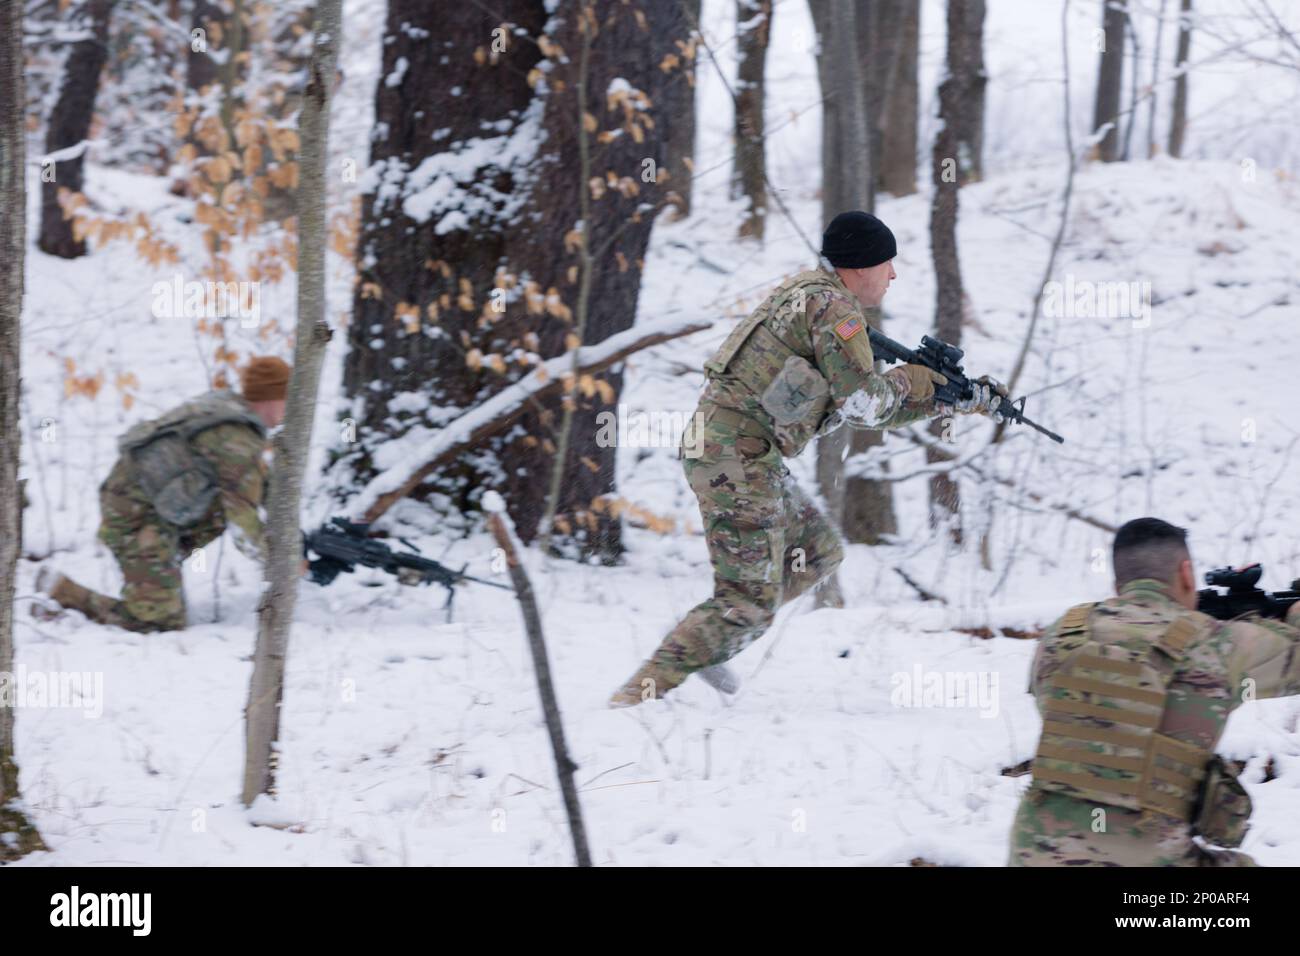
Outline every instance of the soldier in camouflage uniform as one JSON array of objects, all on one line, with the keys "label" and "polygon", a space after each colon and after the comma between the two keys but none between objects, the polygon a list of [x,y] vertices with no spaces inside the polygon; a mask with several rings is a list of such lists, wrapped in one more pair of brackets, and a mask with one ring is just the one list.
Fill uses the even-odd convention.
[{"label": "soldier in camouflage uniform", "polygon": [[68,578],[44,572],[37,586],[63,607],[78,610],[96,622],[141,632],[183,629],[187,625],[180,563],[196,550],[219,538],[228,527],[235,529],[236,544],[244,554],[263,561],[266,553],[260,510],[266,486],[267,430],[282,423],[290,367],[277,357],[254,358],[242,372],[241,395],[218,390],[185,403],[157,419],[135,426],[118,442],[121,455],[100,489],[101,516],[100,539],[111,549],[122,570],[124,585],[121,599],[100,594]]},{"label": "soldier in camouflage uniform", "polygon": [[1254,865],[1249,856],[1234,849],[1243,838],[1251,805],[1234,766],[1213,754],[1230,713],[1246,699],[1300,694],[1300,604],[1291,609],[1286,622],[1252,617],[1223,622],[1196,611],[1197,593],[1184,531],[1155,518],[1127,522],[1115,536],[1113,559],[1118,596],[1099,604],[1077,606],[1050,627],[1041,640],[1031,672],[1031,688],[1044,719],[1030,787],[1021,800],[1011,837],[1010,866],[1155,866]]},{"label": "soldier in camouflage uniform", "polygon": [[[610,706],[630,706],[663,695],[700,669],[715,687],[735,689],[716,668],[765,633],[779,606],[814,587],[835,571],[843,556],[839,536],[792,478],[782,459],[798,455],[813,436],[844,424],[869,429],[894,428],[944,412],[933,401],[934,386],[947,380],[925,367],[911,365],[877,373],[866,327],[879,319],[881,301],[894,274],[895,239],[886,225],[865,212],[837,215],[823,236],[822,255],[831,267],[804,272],[782,285],[733,331],[705,367],[707,384],[681,452],[688,481],[699,502],[714,579],[714,594],[687,614],[655,652],[610,700]],[[986,382],[961,412],[991,411],[1001,399]]]}]

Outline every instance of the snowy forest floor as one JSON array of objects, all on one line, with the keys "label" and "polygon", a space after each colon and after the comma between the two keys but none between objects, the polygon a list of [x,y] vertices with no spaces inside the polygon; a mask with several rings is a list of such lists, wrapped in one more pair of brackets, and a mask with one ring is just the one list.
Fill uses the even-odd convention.
[{"label": "snowy forest floor", "polygon": [[[1268,174],[1245,184],[1235,164],[1152,162],[1083,170],[1058,279],[1151,282],[1151,319],[1044,316],[1023,381],[1033,415],[1067,436],[1059,448],[1021,429],[979,466],[1016,484],[962,480],[967,531],[991,530],[993,571],[981,569],[974,544],[957,553],[926,527],[923,477],[895,485],[902,534],[893,546],[851,548],[842,576],[849,607],[838,611],[797,604],[733,664],[746,683],[731,701],[693,679],[665,703],[614,713],[604,700],[710,586],[695,504],[670,447],[620,449],[620,494],[678,525],[671,535],[628,529],[626,564],[610,569],[526,556],[537,587],[596,862],[610,864],[905,864],[917,855],[945,865],[1000,865],[1023,779],[1000,772],[1031,757],[1039,721],[1025,687],[1033,640],[976,637],[955,628],[1037,628],[1072,604],[1108,594],[1107,533],[1061,514],[1064,506],[1111,525],[1148,512],[1191,527],[1199,567],[1261,559],[1271,588],[1300,572],[1294,378],[1300,347],[1293,334],[1300,254],[1288,237],[1300,207],[1294,183]],[[288,668],[277,803],[243,811],[237,799],[259,572],[227,544],[210,546],[203,570],[186,570],[191,629],[148,637],[91,625],[79,616],[39,623],[26,614],[38,561],[20,564],[17,659],[26,670],[103,673],[102,717],[53,707],[17,713],[23,792],[51,849],[26,864],[566,864],[571,852],[517,608],[497,592],[468,585],[458,593],[454,622],[444,623],[441,594],[365,574],[302,590]],[[148,317],[146,292],[156,277],[126,249],[110,246],[71,264],[31,254],[25,315],[25,465],[32,489],[25,551],[104,591],[118,587],[117,567],[95,539],[98,485],[112,463],[115,438],[127,425],[202,389],[201,364],[187,323]],[[978,320],[965,330],[969,369],[1005,376],[1021,340],[1059,206],[1059,173],[1045,168],[996,178],[963,190],[960,235],[966,279]],[[771,283],[809,261],[788,224],[773,219],[765,249],[731,242],[734,208],[705,200],[690,223],[659,224],[647,266],[641,315],[678,308],[719,315],[752,307]],[[1300,865],[1300,701],[1250,702],[1232,718],[1221,750],[1250,762],[1245,777],[1257,808],[1246,848],[1268,865]],[[933,296],[924,197],[881,203],[899,241],[898,278],[887,300],[889,334],[911,343],[927,330]],[[692,410],[704,358],[730,323],[633,360],[623,400],[632,413]],[[426,510],[404,503],[393,514],[430,554],[490,575],[488,536],[438,535]],[[974,706],[897,707],[895,687],[918,673],[974,674],[991,695]],[[70,356],[83,369],[138,373],[138,401],[128,411],[108,389],[98,401],[62,397],[62,361]],[[91,168],[90,190],[148,205],[163,220],[176,202],[155,182]],[[909,441],[891,434],[880,454],[900,476],[923,466]],[[956,437],[963,458],[985,445],[992,427],[966,418]],[[338,432],[329,400],[318,423],[317,461]],[[791,198],[803,229],[815,235],[816,200]],[[339,348],[334,348],[322,395],[338,395]],[[923,603],[895,567],[949,603]],[[338,302],[347,302],[347,265],[339,260]],[[55,441],[41,441],[45,420],[57,422]],[[811,460],[793,464],[808,488]]]}]

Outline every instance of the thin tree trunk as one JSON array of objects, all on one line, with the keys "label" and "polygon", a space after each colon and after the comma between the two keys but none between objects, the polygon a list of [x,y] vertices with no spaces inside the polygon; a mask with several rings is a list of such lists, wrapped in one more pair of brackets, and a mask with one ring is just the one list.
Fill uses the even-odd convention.
[{"label": "thin tree trunk", "polygon": [[[76,12],[86,15],[86,26],[93,35],[72,45],[66,61],[62,86],[48,122],[45,144],[46,155],[81,146],[88,138],[101,74],[108,55],[109,25],[114,0],[90,0]],[[59,192],[80,193],[83,187],[84,145],[72,157],[55,163],[49,173],[42,171],[42,211],[38,247],[45,253],[69,259],[85,255],[85,242],[74,237],[71,219],[65,218],[59,199]]]},{"label": "thin tree trunk", "polygon": [[1123,70],[1126,14],[1126,0],[1105,0],[1103,8],[1103,49],[1100,53],[1092,129],[1094,133],[1110,124],[1097,146],[1097,157],[1104,162],[1113,162],[1118,158],[1120,143],[1118,120]]},{"label": "thin tree trunk", "polygon": [[[26,90],[24,79],[23,30],[24,3],[14,2],[0,6],[0,419],[4,424],[4,439],[0,444],[0,675],[14,674],[14,602],[17,562],[21,550],[22,490],[19,483],[20,445],[21,318],[24,287],[26,186],[24,117]],[[14,709],[0,702],[0,864],[45,848],[39,834],[22,810],[14,731]]]},{"label": "thin tree trunk", "polygon": [[310,445],[320,373],[330,332],[326,319],[327,179],[329,112],[340,38],[341,0],[319,0],[313,30],[313,47],[299,121],[301,146],[298,198],[298,285],[294,367],[290,382],[283,429],[276,442],[276,453],[270,479],[269,498],[267,585],[258,608],[258,628],[249,701],[246,714],[246,751],[242,798],[247,807],[261,794],[272,792],[275,783],[274,746],[280,737],[280,713],[289,638],[301,560],[299,512],[303,479]]},{"label": "thin tree trunk", "polygon": [[881,132],[878,168],[878,184],[881,191],[899,197],[914,194],[917,189],[917,159],[919,88],[918,76],[919,48],[920,0],[892,0],[885,7],[898,24],[897,59],[891,83],[878,125]]},{"label": "thin tree trunk", "polygon": [[746,197],[750,202],[738,231],[739,238],[753,237],[763,240],[767,202],[766,190],[764,105],[765,97],[765,64],[772,20],[772,0],[736,0],[737,22],[738,72],[736,90],[737,99],[734,118],[735,151],[732,190],[733,197]]},{"label": "thin tree trunk", "polygon": [[[859,17],[871,17],[871,6],[838,0],[809,0],[821,46],[818,63],[823,95],[823,222],[828,223],[840,212],[855,209],[874,212],[872,141],[874,126],[867,94],[868,63],[875,40],[868,24],[859,24]],[[875,430],[839,429],[817,440],[817,480],[830,518],[850,542],[874,544],[898,530],[890,485],[886,482],[846,477],[844,463],[848,455],[868,454],[883,442],[883,434]],[[838,580],[832,577],[817,594],[819,605],[840,603]]]},{"label": "thin tree trunk", "polygon": [[[961,110],[949,118],[956,130],[956,155],[960,171],[959,185],[983,179],[983,140],[987,77],[983,53],[983,34],[986,11],[985,0],[962,0],[957,6],[956,37],[952,42],[956,43],[957,60],[961,65]],[[954,20],[949,12],[950,36]]]},{"label": "thin tree trunk", "polygon": [[1138,94],[1140,52],[1140,42],[1130,10],[1125,17],[1127,35],[1131,51],[1130,58],[1132,65],[1130,72],[1130,98],[1121,153],[1122,160],[1128,162],[1131,156],[1131,141],[1139,105]]},{"label": "thin tree trunk", "polygon": [[671,193],[676,194],[674,220],[690,216],[693,192],[696,121],[695,92],[698,35],[693,25],[698,23],[701,11],[701,0],[679,0],[686,11],[686,18],[690,31],[688,37],[682,41],[677,54],[682,60],[682,69],[674,74],[675,81],[686,86],[677,94],[681,104],[677,110],[667,112],[661,119],[666,156],[665,165],[669,174],[668,185]]},{"label": "thin tree trunk", "polygon": [[539,611],[530,580],[519,558],[519,544],[503,510],[490,515],[488,524],[495,540],[504,553],[524,621],[540,699],[565,806],[577,864],[582,867],[592,866],[583,817],[574,777],[577,767],[568,752],[559,705],[555,690]]},{"label": "thin tree trunk", "polygon": [[[979,151],[982,133],[968,123],[971,115],[982,115],[986,81],[982,52],[984,0],[947,0],[947,65],[939,91],[939,128],[933,145],[932,162],[933,193],[930,220],[932,253],[936,282],[935,335],[953,345],[961,344],[965,300],[956,232],[960,186],[976,177],[980,168]],[[944,472],[929,478],[930,526],[946,525],[954,544],[962,544],[963,534],[960,518],[960,491],[956,480]],[[935,419],[928,426],[930,433],[940,442],[953,424],[949,419]],[[929,463],[938,460],[931,451],[926,451]]]},{"label": "thin tree trunk", "polygon": [[1166,0],[1161,0],[1157,20],[1157,25],[1152,58],[1152,64],[1148,110],[1147,141],[1146,155],[1149,160],[1156,155],[1156,122],[1160,69]]},{"label": "thin tree trunk", "polygon": [[1184,146],[1186,128],[1188,92],[1186,69],[1190,53],[1192,22],[1191,16],[1193,7],[1192,0],[1182,0],[1180,14],[1175,68],[1176,75],[1172,111],[1167,150],[1170,157],[1181,158]]}]

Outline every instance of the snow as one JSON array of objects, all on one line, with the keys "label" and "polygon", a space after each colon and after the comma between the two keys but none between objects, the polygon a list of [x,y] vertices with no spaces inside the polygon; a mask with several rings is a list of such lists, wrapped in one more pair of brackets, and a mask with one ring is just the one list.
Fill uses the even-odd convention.
[{"label": "snow", "polygon": [[[604,703],[676,621],[709,592],[710,575],[695,502],[671,447],[620,450],[619,493],[634,504],[678,522],[672,535],[627,527],[627,562],[611,569],[521,554],[538,599],[595,862],[604,865],[903,865],[916,856],[947,865],[1000,866],[1024,779],[1001,773],[1031,756],[1040,721],[1025,687],[1034,644],[999,632],[1044,625],[1068,606],[1109,594],[1108,533],[1062,514],[1064,506],[1111,525],[1148,512],[1190,527],[1198,567],[1262,560],[1270,590],[1300,572],[1300,461],[1294,417],[1300,254],[1293,237],[1300,202],[1295,181],[1260,152],[1248,168],[1237,157],[1082,167],[1055,281],[1150,283],[1150,315],[1043,315],[1022,383],[1030,415],[1067,437],[1063,447],[1016,428],[994,455],[984,419],[958,418],[955,452],[991,477],[961,480],[969,546],[959,553],[926,527],[924,480],[896,484],[900,535],[884,547],[850,546],[841,575],[848,607],[815,610],[807,596],[782,610],[770,632],[733,662],[743,687],[729,700],[693,678],[664,702],[613,712]],[[341,576],[329,589],[302,584],[289,655],[276,793],[245,811],[238,799],[260,570],[232,547],[214,543],[185,569],[191,628],[147,636],[91,625],[75,614],[47,623],[28,616],[41,561],[109,593],[121,583],[113,559],[97,541],[97,488],[111,466],[119,433],[201,390],[205,349],[185,321],[150,316],[151,287],[177,269],[150,269],[122,244],[67,263],[30,246],[24,321],[23,467],[30,494],[16,608],[17,661],[31,674],[76,672],[103,680],[91,718],[84,697],[16,711],[22,792],[50,849],[17,865],[569,865],[572,853],[518,608],[502,591],[464,585],[446,622],[442,591],[408,588],[374,570]],[[813,263],[800,235],[818,236],[817,112],[797,113],[818,97],[812,57],[782,52],[781,38],[809,28],[801,4],[778,5],[770,110],[769,172],[799,225],[771,212],[766,246],[734,240],[737,205],[726,197],[731,112],[707,62],[700,68],[700,160],[693,218],[655,226],[635,332],[675,316],[727,315],[710,330],[629,358],[623,401],[631,414],[692,411],[705,356],[776,281]],[[959,243],[975,320],[965,329],[966,369],[1004,380],[1017,355],[1059,213],[1063,170],[1059,144],[1028,156],[1022,137],[998,155],[987,181],[962,189]],[[1267,865],[1300,865],[1300,771],[1297,700],[1249,702],[1231,718],[1220,751],[1243,760],[1256,815],[1244,848]],[[900,245],[885,332],[907,345],[931,328],[934,297],[925,194],[878,205]],[[378,69],[375,0],[348,0],[348,19],[373,31],[348,38],[337,155],[363,156]],[[466,535],[406,501],[384,519],[441,562],[490,581],[507,581],[485,530]],[[109,208],[143,209],[194,263],[202,258],[165,183],[89,163],[87,192]],[[332,513],[321,474],[340,438],[342,334],[335,335],[326,358],[304,510],[307,525]],[[849,465],[913,475],[927,466],[913,444],[894,433],[879,450]],[[63,393],[64,358],[106,378],[97,401]],[[331,260],[331,323],[351,299],[351,265]],[[290,283],[262,286],[262,314],[292,321]],[[725,37],[732,4],[705,3],[706,30]],[[424,448],[386,449],[395,476]],[[791,465],[803,488],[813,489],[811,452]],[[115,382],[129,371],[140,379],[128,409]],[[991,530],[991,570],[982,569],[974,542]],[[425,190],[465,169],[423,169]],[[37,221],[39,169],[31,169],[30,237]],[[922,602],[899,571],[948,602]],[[990,62],[995,88],[1017,45]],[[399,197],[440,213],[436,194]],[[241,350],[262,340],[232,326]],[[992,100],[990,139],[1007,102]]]}]

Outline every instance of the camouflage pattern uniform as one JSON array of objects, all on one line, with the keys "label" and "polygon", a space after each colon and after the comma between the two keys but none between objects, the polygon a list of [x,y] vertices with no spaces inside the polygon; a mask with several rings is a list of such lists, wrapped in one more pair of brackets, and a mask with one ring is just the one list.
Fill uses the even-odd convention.
[{"label": "camouflage pattern uniform", "polygon": [[[1225,848],[1239,844],[1250,812],[1249,798],[1232,768],[1213,754],[1229,715],[1245,699],[1300,694],[1300,606],[1293,608],[1287,623],[1255,617],[1224,622],[1190,610],[1171,599],[1166,584],[1145,578],[1126,585],[1117,598],[1073,609],[1044,633],[1031,672],[1031,690],[1044,717],[1044,733],[1034,760],[1034,780],[1020,803],[1013,827],[1009,864],[1015,866],[1155,866],[1254,865],[1248,855]],[[1149,666],[1157,681],[1130,679]],[[1157,700],[1162,682],[1168,682],[1163,702]],[[1193,833],[1201,835],[1209,846],[1194,843]]]},{"label": "camouflage pattern uniform", "polygon": [[[844,556],[838,534],[793,479],[782,458],[797,456],[814,435],[846,423],[853,427],[880,429],[897,427],[935,414],[933,402],[905,407],[894,380],[876,372],[866,325],[879,319],[879,309],[865,309],[834,272],[821,269],[804,272],[783,284],[736,329],[706,366],[706,388],[680,452],[688,481],[698,500],[714,578],[714,595],[690,611],[647,662],[610,701],[620,707],[669,691],[693,672],[726,661],[766,632],[780,605],[811,589],[834,572]],[[763,399],[783,383],[782,397],[802,403],[803,419],[794,421]]]},{"label": "camouflage pattern uniform", "polygon": [[[181,528],[163,518],[139,484],[134,461],[128,453],[121,456],[100,488],[101,524],[98,534],[117,559],[125,581],[121,599],[101,594],[61,577],[50,596],[63,606],[79,610],[92,620],[136,631],[179,630],[187,625],[180,563],[194,551],[219,538],[228,527],[234,527],[236,544],[247,556],[262,560],[265,553],[263,526],[258,509],[263,500],[267,477],[265,433],[248,422],[228,421],[206,428],[190,439],[190,448],[213,468],[219,491],[206,512],[194,523]],[[229,395],[252,417],[252,408],[238,396]]]}]

